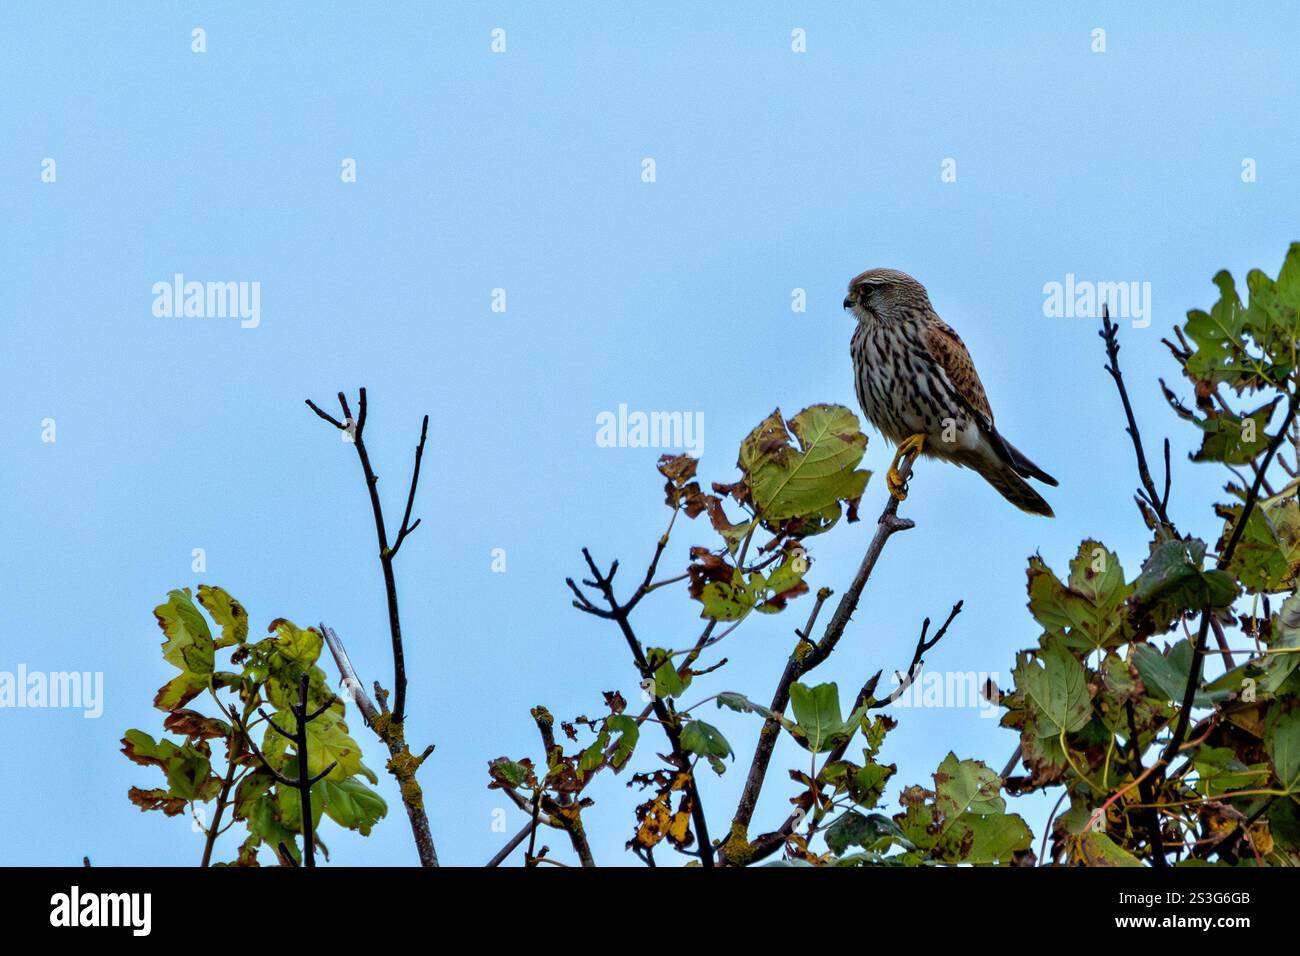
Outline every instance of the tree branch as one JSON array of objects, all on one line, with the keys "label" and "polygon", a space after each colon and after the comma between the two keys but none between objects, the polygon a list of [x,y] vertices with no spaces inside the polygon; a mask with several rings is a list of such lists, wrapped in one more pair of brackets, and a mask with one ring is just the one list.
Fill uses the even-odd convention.
[{"label": "tree branch", "polygon": [[964,602],[959,600],[953,607],[945,621],[932,638],[927,641],[927,632],[931,622],[928,617],[924,619],[920,635],[911,661],[905,675],[900,675],[900,686],[884,700],[875,702],[871,709],[881,709],[897,701],[913,683],[923,664],[923,655],[939,643],[945,635],[951,623],[962,610]]},{"label": "tree branch", "polygon": [[[668,739],[674,760],[680,771],[687,776],[687,788],[692,807],[692,819],[699,845],[699,858],[704,868],[714,867],[713,847],[709,835],[707,820],[696,784],[692,763],[681,745],[681,728],[675,712],[656,695],[650,704]],[[644,595],[644,583],[627,606],[620,604],[615,596],[612,583],[618,568],[618,562],[614,560],[607,574],[602,574],[587,549],[583,548],[582,553],[593,578],[583,582],[600,594],[608,606],[608,614],[619,626],[643,680],[651,678],[654,672],[645,655],[644,650],[628,620],[629,608]],[[647,576],[646,581],[652,576],[666,541],[661,538]],[[578,590],[570,580],[570,588]]]},{"label": "tree branch", "polygon": [[[891,495],[878,521],[876,530],[852,583],[842,597],[819,642],[812,644],[810,630],[824,598],[819,592],[819,601],[799,642],[791,653],[771,700],[770,710],[775,714],[783,714],[788,703],[790,686],[826,659],[835,649],[887,542],[895,533],[912,528],[914,522],[896,517],[899,501]],[[747,840],[748,829],[766,776],[779,730],[779,723],[771,717],[764,722],[731,826],[732,839]],[[900,463],[899,474],[905,483],[909,478],[916,456],[914,452]],[[743,865],[742,852],[726,861],[732,865]]]},{"label": "tree branch", "polygon": [[390,557],[395,557],[398,552],[403,541],[421,523],[419,518],[413,523],[409,522],[419,479],[421,462],[426,442],[429,418],[426,414],[423,419],[420,438],[416,448],[413,472],[409,487],[408,498],[397,538],[391,550]]},{"label": "tree branch", "polygon": [[[407,679],[404,661],[404,653],[393,564],[396,546],[390,548],[386,526],[377,487],[378,478],[373,469],[364,440],[364,430],[368,413],[367,391],[364,387],[359,390],[358,416],[354,425],[342,423],[330,417],[309,400],[305,402],[318,416],[350,434],[362,468],[376,529],[381,567],[385,585],[394,667],[392,720],[399,724],[404,723]],[[398,533],[397,546],[416,526],[407,524],[413,503],[429,418],[425,416],[420,442],[417,448],[415,469],[408,495],[406,514]],[[345,394],[339,391],[338,400],[348,423],[352,421],[351,411]]]},{"label": "tree branch", "polygon": [[427,748],[418,758],[412,754],[403,734],[401,725],[393,723],[381,694],[378,708],[367,694],[351,662],[343,643],[333,628],[321,623],[319,627],[340,674],[342,684],[352,696],[366,723],[386,746],[390,754],[386,766],[398,783],[421,864],[427,867],[438,867],[438,860],[426,811],[423,804],[422,790],[414,775],[433,748]]},{"label": "tree branch", "polygon": [[[1270,442],[1244,503],[1241,514],[1224,549],[1220,554],[1216,565],[1218,569],[1225,569],[1230,563],[1258,500],[1264,476],[1295,418],[1300,397],[1300,387],[1291,397],[1286,416],[1281,427]],[[1196,692],[1199,687],[1209,628],[1214,614],[1213,609],[1207,606],[1201,611],[1201,622],[1178,720],[1173,734],[1162,755],[1162,763],[1167,765],[1179,752],[1188,728]]]},{"label": "tree branch", "polygon": [[1110,321],[1108,305],[1103,303],[1102,331],[1098,334],[1104,341],[1108,360],[1105,369],[1115,381],[1122,403],[1127,421],[1126,430],[1132,440],[1145,499],[1172,535],[1178,534],[1168,515],[1166,508],[1169,492],[1170,475],[1169,471],[1168,442],[1165,447],[1166,475],[1164,494],[1158,494],[1148,467],[1143,445],[1132,407],[1118,362],[1119,345],[1117,337],[1118,326]]}]

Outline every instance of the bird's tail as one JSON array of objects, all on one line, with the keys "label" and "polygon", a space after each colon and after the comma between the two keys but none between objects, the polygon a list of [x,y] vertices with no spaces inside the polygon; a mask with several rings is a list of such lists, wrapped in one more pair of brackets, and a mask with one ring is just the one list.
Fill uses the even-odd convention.
[{"label": "bird's tail", "polygon": [[999,434],[998,438],[1007,454],[1010,462],[1017,473],[1024,477],[1032,477],[1054,487],[1058,485],[1058,481],[1039,467]]},{"label": "bird's tail", "polygon": [[1022,510],[1030,513],[1047,517],[1055,517],[1050,505],[1006,462],[981,459],[970,463],[972,467],[994,487],[1002,496]]}]

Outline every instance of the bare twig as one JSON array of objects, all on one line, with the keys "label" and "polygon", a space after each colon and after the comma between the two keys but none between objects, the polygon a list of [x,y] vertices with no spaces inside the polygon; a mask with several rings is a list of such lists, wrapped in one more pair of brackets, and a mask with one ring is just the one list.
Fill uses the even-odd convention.
[{"label": "bare twig", "polygon": [[[393,563],[397,549],[405,538],[419,523],[410,524],[409,519],[419,477],[420,464],[427,435],[428,417],[424,417],[420,440],[416,450],[415,466],[407,498],[406,511],[395,542],[391,548],[377,487],[378,478],[373,469],[363,436],[368,414],[367,391],[362,387],[359,391],[358,415],[354,424],[346,425],[328,415],[308,399],[307,404],[318,416],[349,433],[361,464],[374,519],[387,601],[394,667],[393,695],[394,699],[392,710],[394,723],[404,723],[407,679]],[[352,423],[351,411],[345,393],[339,392],[338,399],[347,422]]]},{"label": "bare twig", "polygon": [[1169,491],[1168,447],[1166,443],[1166,477],[1164,494],[1158,494],[1148,466],[1140,434],[1118,362],[1119,345],[1117,337],[1118,327],[1110,320],[1108,306],[1103,304],[1102,330],[1099,334],[1104,341],[1108,360],[1105,369],[1115,382],[1121,398],[1127,421],[1126,429],[1134,446],[1144,498],[1171,534],[1176,535],[1176,530],[1169,518],[1166,508]]},{"label": "bare twig", "polygon": [[487,868],[493,868],[498,866],[507,859],[514,850],[534,831],[535,823],[531,818],[502,848],[486,865]]},{"label": "bare twig", "polygon": [[1211,615],[1211,626],[1226,669],[1231,670],[1235,668],[1235,660],[1229,646],[1227,637],[1223,626],[1216,616]]},{"label": "bare twig", "polygon": [[421,463],[427,437],[429,418],[426,414],[422,422],[421,434],[416,450],[412,476],[409,487],[408,496],[402,520],[397,537],[390,552],[390,558],[396,556],[404,539],[420,525],[420,518],[413,523],[409,522],[419,478]]},{"label": "bare twig", "polygon": [[872,704],[873,709],[882,708],[899,700],[913,683],[923,664],[923,655],[939,643],[945,635],[949,626],[962,609],[964,601],[958,601],[953,607],[945,621],[932,638],[927,640],[927,632],[931,622],[929,618],[925,618],[912,659],[905,674],[900,676],[900,686],[885,699]]},{"label": "bare twig", "polygon": [[542,793],[540,787],[534,794],[532,802],[532,814],[529,837],[529,845],[525,855],[525,865],[530,868],[536,866],[535,847],[536,835],[540,819],[540,804]]}]

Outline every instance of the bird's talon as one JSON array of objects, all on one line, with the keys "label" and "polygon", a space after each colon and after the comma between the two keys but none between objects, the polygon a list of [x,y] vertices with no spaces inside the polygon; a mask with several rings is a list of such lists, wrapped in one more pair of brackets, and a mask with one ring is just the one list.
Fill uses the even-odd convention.
[{"label": "bird's talon", "polygon": [[908,455],[919,455],[923,448],[925,436],[921,434],[915,434],[906,439],[898,445],[894,459],[886,473],[886,480],[889,492],[895,499],[901,502],[906,499],[908,491],[907,482],[899,472],[899,463]]},{"label": "bird's talon", "polygon": [[908,491],[907,483],[901,476],[896,469],[891,467],[886,474],[886,481],[890,495],[900,502],[906,499]]}]

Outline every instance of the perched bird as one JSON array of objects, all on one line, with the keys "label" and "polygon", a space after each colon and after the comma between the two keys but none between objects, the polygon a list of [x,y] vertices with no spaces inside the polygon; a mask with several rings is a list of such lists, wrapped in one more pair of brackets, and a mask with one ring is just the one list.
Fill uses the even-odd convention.
[{"label": "perched bird", "polygon": [[963,341],[935,312],[924,287],[909,275],[892,269],[870,269],[852,280],[842,306],[858,319],[851,346],[857,396],[866,417],[898,450],[886,476],[891,495],[900,500],[906,497],[907,487],[897,468],[904,455],[917,453],[973,468],[1008,500],[1026,512],[1053,517],[1049,504],[1023,479],[1030,476],[1054,487],[1059,483],[1012,446],[997,431],[987,396]]}]

